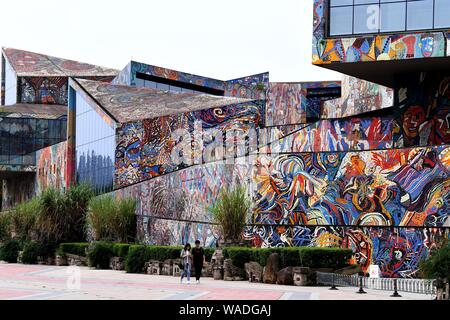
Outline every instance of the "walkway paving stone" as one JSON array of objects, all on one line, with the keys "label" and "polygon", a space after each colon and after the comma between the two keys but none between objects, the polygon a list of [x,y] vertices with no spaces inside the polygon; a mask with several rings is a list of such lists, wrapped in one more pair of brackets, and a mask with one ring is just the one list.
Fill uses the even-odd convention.
[{"label": "walkway paving stone", "polygon": [[[368,294],[362,295],[356,294],[357,288],[340,288],[336,291],[331,291],[326,287],[301,287],[250,283],[246,281],[216,281],[211,278],[203,278],[200,285],[195,284],[195,278],[191,280],[191,284],[180,284],[178,277],[137,274],[129,274],[120,271],[104,270],[96,270],[85,267],[78,268],[35,265],[7,264],[0,264],[0,299],[22,299],[33,300],[38,299],[61,300],[71,299],[76,300],[84,299],[105,300],[113,299],[154,300],[263,300],[361,300],[393,300],[390,296],[392,292],[372,290],[366,290]],[[433,298],[429,295],[409,294],[402,291],[400,300],[429,300]]]}]

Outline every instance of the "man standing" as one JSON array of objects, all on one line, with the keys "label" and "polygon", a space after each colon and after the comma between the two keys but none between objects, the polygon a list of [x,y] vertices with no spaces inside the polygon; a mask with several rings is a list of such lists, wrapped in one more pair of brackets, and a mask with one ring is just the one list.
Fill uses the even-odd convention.
[{"label": "man standing", "polygon": [[203,265],[205,262],[205,257],[203,248],[200,246],[200,242],[201,241],[197,240],[195,242],[195,246],[192,250],[193,262],[195,271],[196,283],[199,284]]}]

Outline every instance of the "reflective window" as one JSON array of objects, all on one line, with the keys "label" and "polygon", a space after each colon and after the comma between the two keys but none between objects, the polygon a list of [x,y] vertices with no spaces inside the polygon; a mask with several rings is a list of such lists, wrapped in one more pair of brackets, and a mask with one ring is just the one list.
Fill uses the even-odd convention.
[{"label": "reflective window", "polygon": [[435,28],[450,28],[450,0],[435,0],[434,17],[435,20],[434,23]]},{"label": "reflective window", "polygon": [[450,0],[330,0],[329,36],[387,33],[450,28]]},{"label": "reflective window", "polygon": [[78,183],[84,182],[90,184],[98,195],[113,190],[114,165],[115,155],[115,130],[86,102],[82,96],[77,93],[76,96],[76,178]]},{"label": "reflective window", "polygon": [[66,119],[59,120],[55,119],[39,119],[17,118],[11,118],[5,117],[0,123],[0,164],[34,165],[36,158],[32,156],[35,151],[66,140],[66,127],[67,123]]},{"label": "reflective window", "polygon": [[407,9],[407,30],[411,30],[432,29],[433,27],[433,0],[421,0],[419,1],[412,1],[408,2]]},{"label": "reflective window", "polygon": [[401,30],[405,30],[406,16],[406,3],[402,2],[397,3],[382,3],[380,9],[380,32],[388,32]]},{"label": "reflective window", "polygon": [[330,9],[330,35],[339,35],[352,34],[353,22],[353,7],[338,7]]}]

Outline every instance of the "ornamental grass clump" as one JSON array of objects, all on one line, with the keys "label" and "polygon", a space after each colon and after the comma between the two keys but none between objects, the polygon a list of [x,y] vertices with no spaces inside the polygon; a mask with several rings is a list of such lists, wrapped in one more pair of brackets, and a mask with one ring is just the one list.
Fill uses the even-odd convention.
[{"label": "ornamental grass clump", "polygon": [[89,212],[87,218],[87,226],[93,233],[93,237],[95,241],[133,242],[134,242],[136,234],[136,217],[135,213],[136,209],[136,200],[131,198],[117,199],[108,195],[106,196],[100,196],[92,199],[89,204]]},{"label": "ornamental grass clump", "polygon": [[231,191],[224,189],[220,194],[215,203],[211,209],[213,215],[214,221],[221,226],[223,237],[226,242],[231,242],[236,243],[242,240],[243,233],[247,219],[251,206],[251,202],[247,196],[246,189],[240,185],[236,185]]}]

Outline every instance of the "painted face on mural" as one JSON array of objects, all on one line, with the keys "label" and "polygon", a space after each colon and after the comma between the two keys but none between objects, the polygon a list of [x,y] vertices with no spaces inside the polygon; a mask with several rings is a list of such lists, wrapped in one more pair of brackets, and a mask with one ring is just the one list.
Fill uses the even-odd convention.
[{"label": "painted face on mural", "polygon": [[433,53],[434,42],[434,38],[431,36],[423,36],[421,39],[421,45],[422,53],[424,57],[431,57]]},{"label": "painted face on mural", "polygon": [[419,134],[419,129],[420,125],[426,121],[426,115],[423,107],[419,105],[412,105],[408,107],[403,117],[403,129],[407,137],[412,138],[416,138]]},{"label": "painted face on mural", "polygon": [[435,143],[439,144],[444,143],[449,143],[450,141],[450,105],[448,106],[442,107],[436,112],[435,117],[436,140]]}]

